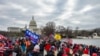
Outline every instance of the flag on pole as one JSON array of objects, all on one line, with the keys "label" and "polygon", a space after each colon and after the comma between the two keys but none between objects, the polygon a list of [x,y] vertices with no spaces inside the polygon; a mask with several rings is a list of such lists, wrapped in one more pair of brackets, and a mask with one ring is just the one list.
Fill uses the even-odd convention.
[{"label": "flag on pole", "polygon": [[26,37],[30,39],[32,43],[36,44],[37,43],[39,39],[39,35],[35,33],[30,31],[30,30],[27,29],[25,32]]}]

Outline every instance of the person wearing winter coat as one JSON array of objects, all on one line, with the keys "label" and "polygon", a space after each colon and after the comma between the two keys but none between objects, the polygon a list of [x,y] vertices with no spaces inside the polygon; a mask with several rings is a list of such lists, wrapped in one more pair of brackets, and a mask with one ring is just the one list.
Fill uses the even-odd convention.
[{"label": "person wearing winter coat", "polygon": [[41,47],[37,44],[36,46],[35,44],[33,51],[32,56],[39,56],[40,48]]},{"label": "person wearing winter coat", "polygon": [[55,47],[53,46],[51,46],[50,51],[48,51],[46,56],[55,56]]},{"label": "person wearing winter coat", "polygon": [[39,48],[40,46],[40,51],[39,56],[44,56],[44,50],[45,42],[41,41],[43,42],[40,42]]},{"label": "person wearing winter coat", "polygon": [[51,45],[48,41],[47,41],[44,48],[45,48],[46,52],[50,51]]}]

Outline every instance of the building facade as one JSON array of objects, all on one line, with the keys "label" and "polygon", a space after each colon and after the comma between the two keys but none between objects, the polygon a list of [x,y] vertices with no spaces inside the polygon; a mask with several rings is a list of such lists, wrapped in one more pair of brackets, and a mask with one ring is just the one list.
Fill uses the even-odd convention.
[{"label": "building facade", "polygon": [[17,27],[8,27],[8,32],[21,32],[21,28]]},{"label": "building facade", "polygon": [[21,32],[26,30],[27,29],[28,29],[33,32],[39,34],[41,34],[41,31],[38,27],[37,29],[37,24],[35,20],[34,21],[34,17],[33,16],[31,21],[30,21],[28,26],[30,27],[28,28],[27,28],[26,24],[24,28],[16,27],[8,27],[8,32]]}]

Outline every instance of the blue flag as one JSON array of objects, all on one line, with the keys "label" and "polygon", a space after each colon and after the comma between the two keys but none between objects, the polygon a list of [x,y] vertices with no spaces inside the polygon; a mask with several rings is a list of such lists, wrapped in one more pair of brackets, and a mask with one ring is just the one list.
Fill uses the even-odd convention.
[{"label": "blue flag", "polygon": [[39,35],[35,33],[34,33],[27,29],[25,32],[26,37],[32,40],[30,41],[35,44],[37,43],[39,39]]}]

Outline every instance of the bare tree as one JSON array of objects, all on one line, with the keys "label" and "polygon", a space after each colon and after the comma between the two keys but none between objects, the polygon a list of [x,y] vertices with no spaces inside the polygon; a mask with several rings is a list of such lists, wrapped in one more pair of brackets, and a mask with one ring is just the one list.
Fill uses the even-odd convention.
[{"label": "bare tree", "polygon": [[53,22],[48,22],[44,28],[43,26],[42,32],[45,32],[43,34],[47,35],[48,37],[50,34],[54,34],[55,32],[55,23]]},{"label": "bare tree", "polygon": [[66,30],[66,34],[68,38],[73,38],[73,32],[72,28],[68,26]]},{"label": "bare tree", "polygon": [[78,31],[79,27],[76,27],[74,34],[75,37],[79,36],[78,35]]},{"label": "bare tree", "polygon": [[66,28],[63,26],[60,25],[56,27],[56,33],[60,33],[62,37],[65,37],[66,35],[65,30],[66,32]]}]

